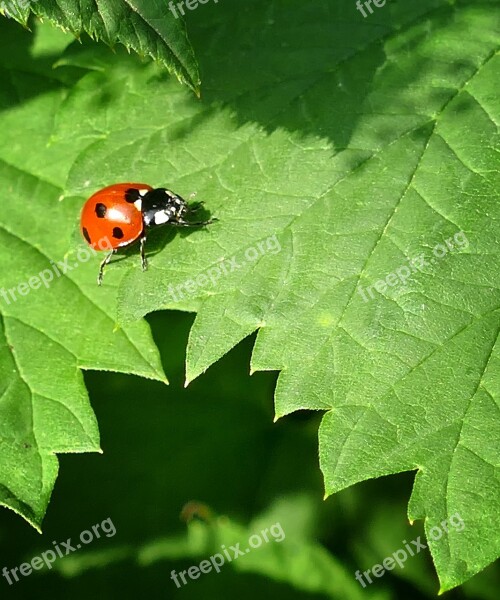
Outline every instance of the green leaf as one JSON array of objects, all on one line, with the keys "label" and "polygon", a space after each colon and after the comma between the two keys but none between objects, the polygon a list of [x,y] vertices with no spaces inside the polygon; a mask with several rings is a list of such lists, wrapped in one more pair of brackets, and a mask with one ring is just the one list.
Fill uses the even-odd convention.
[{"label": "green leaf", "polygon": [[39,163],[51,162],[51,180],[56,181],[65,171],[63,153],[44,151],[52,122],[52,113],[63,101],[63,90],[54,79],[34,73],[44,65],[48,50],[62,47],[60,34],[38,35],[32,59],[27,60],[24,42],[29,36],[4,27],[3,44],[11,44],[14,58],[6,58],[0,68],[2,80],[7,82],[0,95],[2,126],[11,128],[12,142],[5,136],[0,152],[0,177],[4,207],[0,219],[0,503],[14,510],[39,529],[57,476],[58,462],[55,453],[100,451],[97,423],[89,403],[81,369],[112,370],[165,381],[159,355],[146,324],[142,322],[120,327],[116,326],[114,288],[98,290],[94,276],[85,264],[91,257],[80,241],[75,244],[73,234],[81,199],[64,197],[62,188],[29,171],[29,160],[24,160],[25,170],[15,166],[17,152]]},{"label": "green leaf", "polygon": [[96,2],[92,0],[33,0],[24,7],[18,6],[16,0],[7,3],[7,14],[27,27],[30,14],[46,19],[64,30],[72,33],[79,38],[84,32],[96,40],[101,40],[112,47],[117,43],[123,44],[127,49],[132,49],[141,56],[149,56],[163,64],[172,72],[198,94],[200,83],[198,68],[192,47],[189,41],[183,19],[176,11],[175,15],[169,8],[167,0],[110,0]]},{"label": "green leaf", "polygon": [[[194,12],[193,40],[203,51],[206,94],[200,104],[165,80],[154,66],[136,66],[116,55],[73,85],[64,101],[55,106],[49,155],[68,165],[67,192],[82,197],[110,182],[136,180],[168,186],[187,197],[193,190],[220,221],[207,230],[181,235],[158,232],[150,237],[150,270],[141,273],[136,256],[112,266],[105,285],[119,285],[119,313],[124,324],[162,307],[198,311],[188,346],[187,379],[192,381],[246,336],[258,329],[251,370],[280,370],[275,400],[278,418],[300,409],[326,410],[320,432],[320,459],[328,495],[364,479],[410,470],[418,470],[409,509],[410,519],[425,519],[425,529],[443,591],[459,584],[495,560],[500,544],[492,524],[498,512],[498,455],[491,442],[498,430],[500,293],[498,289],[499,139],[500,108],[496,86],[500,72],[498,15],[489,2],[440,2],[436,0],[388,5],[363,18],[350,0],[313,4],[262,0],[249,6],[207,5]],[[7,114],[3,121],[10,165],[25,165],[42,180],[57,181],[59,164],[37,157],[44,135],[35,136],[29,154],[16,143],[22,118]],[[85,66],[85,57],[71,47],[64,64]],[[449,527],[449,518],[458,514],[465,527]]]}]

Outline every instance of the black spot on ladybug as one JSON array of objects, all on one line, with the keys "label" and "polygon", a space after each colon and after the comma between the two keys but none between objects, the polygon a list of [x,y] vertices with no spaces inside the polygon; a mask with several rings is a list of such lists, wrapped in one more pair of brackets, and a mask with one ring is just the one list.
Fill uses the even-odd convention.
[{"label": "black spot on ladybug", "polygon": [[113,237],[117,239],[121,239],[124,237],[124,233],[122,229],[118,227],[114,227],[116,228],[113,228]]},{"label": "black spot on ladybug", "polygon": [[140,195],[139,190],[134,188],[131,188],[125,191],[125,198],[126,202],[131,203],[133,203],[140,199]]},{"label": "black spot on ladybug", "polygon": [[104,218],[106,214],[107,210],[107,208],[104,204],[100,203],[97,203],[95,207],[95,212],[98,218]]},{"label": "black spot on ladybug", "polygon": [[82,232],[87,242],[90,244],[92,243],[91,240],[90,236],[87,229],[84,227],[83,226]]}]

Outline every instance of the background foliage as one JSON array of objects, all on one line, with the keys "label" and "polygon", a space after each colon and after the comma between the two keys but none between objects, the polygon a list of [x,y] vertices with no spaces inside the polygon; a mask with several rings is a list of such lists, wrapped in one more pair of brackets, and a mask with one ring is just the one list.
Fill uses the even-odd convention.
[{"label": "background foliage", "polygon": [[[105,450],[105,456],[62,457],[62,471],[39,539],[9,514],[1,514],[7,565],[12,566],[111,515],[119,534],[59,562],[53,577],[61,596],[87,594],[98,585],[112,595],[118,579],[133,594],[147,589],[168,597],[219,597],[229,590],[243,596],[359,598],[435,595],[437,587],[429,555],[423,553],[363,591],[353,577],[354,570],[370,567],[422,532],[420,522],[407,526],[405,503],[411,494],[409,518],[425,518],[425,532],[458,509],[467,527],[430,545],[443,590],[458,585],[492,561],[498,553],[496,457],[490,441],[497,423],[498,241],[498,15],[492,3],[428,3],[390,5],[364,21],[349,2],[257,3],[205,5],[188,16],[204,82],[201,102],[155,65],[84,39],[81,45],[46,24],[24,34],[14,22],[2,22],[2,111],[1,178],[10,209],[2,214],[1,285],[8,289],[65,256],[73,265],[80,241],[74,227],[84,195],[111,181],[138,180],[169,186],[187,196],[194,189],[221,222],[210,230],[187,236],[151,236],[151,270],[142,275],[134,251],[112,268],[101,291],[95,287],[95,260],[82,264],[52,285],[1,307],[4,354],[2,358],[2,502],[39,526],[58,471],[54,453]],[[286,542],[252,554],[224,570],[177,590],[169,578],[170,568],[183,569],[238,539],[279,519],[287,534]],[[166,292],[168,284],[178,285],[273,234],[279,237],[281,249],[176,303]],[[430,259],[433,246],[464,230],[470,243],[365,304],[356,290],[359,283],[368,286],[422,252]],[[192,318],[179,313],[154,315],[149,320],[172,386],[132,378],[133,374],[164,381],[160,358],[145,324],[132,320],[163,307],[198,312],[188,342],[187,379],[193,380],[259,327],[257,340],[245,342],[183,391],[183,352]],[[185,527],[177,518],[184,503],[195,498],[223,517]],[[492,567],[452,594],[492,598],[496,573]],[[273,373],[246,375],[253,342],[252,371],[282,370],[276,389],[276,412],[280,417],[301,409],[330,410],[327,414],[303,412],[272,424]],[[79,369],[126,372],[85,375],[100,432],[89,406]],[[411,473],[350,487],[361,480],[420,468],[413,492]],[[39,579],[34,575],[9,592],[35,595]],[[111,43],[124,39],[107,37],[83,24],[73,24]],[[348,487],[323,503],[322,466],[328,494]],[[320,465],[316,437],[320,422]],[[39,2],[38,14],[52,4]]]}]

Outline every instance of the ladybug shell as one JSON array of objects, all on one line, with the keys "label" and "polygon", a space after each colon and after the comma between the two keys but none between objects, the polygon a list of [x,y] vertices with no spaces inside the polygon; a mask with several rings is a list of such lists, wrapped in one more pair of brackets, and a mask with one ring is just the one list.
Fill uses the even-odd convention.
[{"label": "ladybug shell", "polygon": [[[140,183],[118,183],[102,189],[91,196],[84,204],[81,215],[81,233],[91,247],[97,250],[122,247],[130,244],[140,237],[144,227],[142,217],[140,196],[153,189],[150,185]],[[136,191],[130,194],[129,190]]]}]

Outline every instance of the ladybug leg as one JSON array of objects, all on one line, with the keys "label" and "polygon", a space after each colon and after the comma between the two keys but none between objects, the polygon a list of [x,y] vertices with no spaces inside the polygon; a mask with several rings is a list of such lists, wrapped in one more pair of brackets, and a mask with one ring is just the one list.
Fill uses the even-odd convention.
[{"label": "ladybug leg", "polygon": [[171,224],[175,226],[184,227],[203,227],[219,220],[215,217],[206,221],[192,222],[186,221],[182,219],[179,219],[170,223]]},{"label": "ladybug leg", "polygon": [[97,281],[98,285],[101,286],[103,280],[104,270],[106,266],[110,261],[116,250],[112,250],[112,251],[108,253],[100,265]]},{"label": "ladybug leg", "polygon": [[146,236],[142,236],[140,239],[140,250],[141,262],[142,270],[146,272],[148,264],[147,259],[145,253],[145,248]]}]

